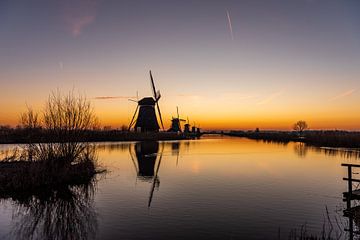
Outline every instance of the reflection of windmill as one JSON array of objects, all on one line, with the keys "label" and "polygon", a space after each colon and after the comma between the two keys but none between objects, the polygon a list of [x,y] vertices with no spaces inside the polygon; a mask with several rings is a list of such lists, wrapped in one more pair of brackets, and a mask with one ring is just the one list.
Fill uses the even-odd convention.
[{"label": "reflection of windmill", "polygon": [[[158,175],[158,171],[159,171],[162,158],[163,150],[158,154],[159,147],[159,143],[154,141],[149,141],[145,142],[139,142],[135,144],[135,157],[131,149],[129,149],[131,158],[135,167],[137,175],[137,178],[143,181],[151,182],[151,189],[148,204],[148,208],[150,206],[155,188],[159,189],[160,181]],[[157,160],[157,165],[156,163]]]},{"label": "reflection of windmill", "polygon": [[172,121],[171,128],[168,130],[171,132],[179,132],[183,131],[181,129],[181,121],[187,121],[185,120],[180,118],[179,113],[178,106],[177,109],[177,117],[172,117],[171,123]]},{"label": "reflection of windmill", "polygon": [[[155,106],[156,105],[160,120],[162,128],[163,130],[164,128],[161,113],[158,101],[161,97],[160,91],[156,91],[154,81],[150,70],[151,88],[152,86],[153,97],[145,97],[138,101],[136,101],[138,104],[135,111],[131,121],[129,125],[129,131],[133,126],[135,122],[134,130],[138,131],[145,132],[158,132],[160,127],[157,120]],[[136,120],[134,119],[138,111],[138,114]]]},{"label": "reflection of windmill", "polygon": [[178,166],[179,155],[180,151],[180,142],[178,141],[174,142],[171,143],[172,155],[175,156],[176,154],[176,166]]}]

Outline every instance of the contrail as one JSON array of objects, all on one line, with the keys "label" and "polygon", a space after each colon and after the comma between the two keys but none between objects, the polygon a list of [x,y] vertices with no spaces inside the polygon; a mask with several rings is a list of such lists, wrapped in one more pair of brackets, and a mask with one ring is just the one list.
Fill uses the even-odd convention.
[{"label": "contrail", "polygon": [[351,89],[347,91],[340,94],[329,99],[331,101],[339,99],[345,97],[352,95],[357,89]]},{"label": "contrail", "polygon": [[226,11],[227,15],[228,23],[231,36],[231,39],[234,40],[233,30],[232,25],[231,18],[228,10]]},{"label": "contrail", "polygon": [[100,100],[115,99],[121,99],[136,98],[133,96],[100,96],[92,98],[95,99]]},{"label": "contrail", "polygon": [[268,97],[257,103],[259,105],[263,105],[267,104],[271,102],[278,97],[282,95],[284,91],[282,90],[278,92],[276,92],[272,94]]}]

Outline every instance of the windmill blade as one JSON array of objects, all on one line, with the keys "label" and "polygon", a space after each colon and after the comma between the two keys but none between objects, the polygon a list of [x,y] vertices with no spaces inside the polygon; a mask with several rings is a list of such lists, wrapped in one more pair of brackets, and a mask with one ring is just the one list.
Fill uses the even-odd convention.
[{"label": "windmill blade", "polygon": [[156,101],[157,101],[161,98],[161,94],[159,89],[156,93]]},{"label": "windmill blade", "polygon": [[157,95],[155,86],[151,70],[149,71],[150,73],[150,77],[152,89],[154,98],[157,100],[156,95]]},{"label": "windmill blade", "polygon": [[138,103],[138,101],[133,99],[128,99],[128,101],[130,101]]},{"label": "windmill blade", "polygon": [[185,119],[179,119],[179,121],[187,122],[186,121]]},{"label": "windmill blade", "polygon": [[161,113],[160,108],[158,102],[156,102],[157,107],[159,115],[160,120],[162,127],[163,131],[164,129],[164,127]]},{"label": "windmill blade", "polygon": [[148,208],[150,208],[152,200],[155,187],[156,182],[158,179],[158,174],[162,158],[163,154],[164,146],[162,146],[162,148],[159,159],[157,167],[155,171],[155,172],[152,185],[149,198],[148,204]]},{"label": "windmill blade", "polygon": [[128,131],[130,131],[131,128],[134,122],[134,119],[139,108],[139,105],[137,105],[136,109],[133,116],[131,121],[129,125]]},{"label": "windmill blade", "polygon": [[177,109],[177,117],[179,120],[179,113],[178,106],[176,107]]}]

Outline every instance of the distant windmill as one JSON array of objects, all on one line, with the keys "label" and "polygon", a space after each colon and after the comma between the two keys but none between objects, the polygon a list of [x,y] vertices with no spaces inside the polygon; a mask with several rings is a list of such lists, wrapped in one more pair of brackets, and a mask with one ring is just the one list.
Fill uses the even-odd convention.
[{"label": "distant windmill", "polygon": [[179,113],[178,106],[177,109],[177,117],[172,117],[171,123],[172,121],[171,128],[170,127],[169,132],[179,132],[183,131],[181,129],[181,121],[184,121],[185,123],[186,120],[180,118]]},{"label": "distant windmill", "polygon": [[190,126],[189,119],[187,116],[187,122],[184,126],[184,131],[185,133],[189,133],[190,131]]},{"label": "distant windmill", "polygon": [[[138,103],[138,104],[128,128],[129,131],[133,126],[135,122],[134,130],[144,132],[158,132],[160,128],[157,120],[155,106],[156,105],[160,120],[163,131],[164,129],[161,112],[158,101],[161,97],[160,91],[156,91],[155,85],[151,71],[150,70],[151,89],[152,87],[153,97],[145,97],[140,100],[134,101]],[[138,111],[138,115],[135,121],[135,118]]]}]

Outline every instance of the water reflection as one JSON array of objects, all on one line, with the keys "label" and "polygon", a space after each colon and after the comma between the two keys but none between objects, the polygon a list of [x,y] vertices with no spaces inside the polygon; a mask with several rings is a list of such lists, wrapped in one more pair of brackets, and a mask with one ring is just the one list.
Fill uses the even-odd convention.
[{"label": "water reflection", "polygon": [[306,157],[309,151],[315,152],[327,155],[328,156],[337,157],[341,157],[347,159],[360,159],[360,149],[337,148],[318,147],[310,146],[309,146],[305,143],[301,142],[298,142],[294,143],[294,152],[300,157]]},{"label": "water reflection", "polygon": [[178,166],[179,157],[180,149],[180,142],[173,142],[171,145],[172,155],[175,156],[176,156],[176,166]]},{"label": "water reflection", "polygon": [[155,188],[159,191],[160,181],[158,174],[160,168],[163,152],[164,146],[162,146],[162,149],[159,155],[159,143],[155,141],[145,141],[143,142],[137,142],[134,146],[135,155],[130,147],[129,149],[130,155],[137,173],[137,178],[143,181],[149,182],[151,183],[151,187],[149,195],[148,206],[150,208]]},{"label": "water reflection", "polygon": [[299,142],[294,145],[294,151],[298,156],[303,158],[306,157],[307,154],[309,149],[306,145],[306,144],[302,142]]},{"label": "water reflection", "polygon": [[358,149],[351,149],[333,148],[318,148],[314,147],[312,148],[316,150],[315,151],[324,153],[325,155],[334,156],[334,157],[339,156],[343,158],[350,159],[360,159],[360,150]]},{"label": "water reflection", "polygon": [[[68,218],[77,220],[66,220],[63,213],[57,213],[60,204],[53,203],[51,199],[65,199],[55,194],[42,200],[37,199],[17,207],[15,218],[17,227],[13,232],[19,233],[8,239],[46,238],[52,234],[59,239],[77,239],[93,238],[85,233],[93,231],[98,239],[146,239],[150,238],[169,239],[288,239],[289,233],[294,227],[299,234],[302,229],[321,238],[323,229],[327,235],[331,232],[333,239],[348,239],[348,235],[342,230],[349,227],[347,220],[342,215],[345,205],[341,198],[341,193],[346,190],[346,184],[342,180],[345,170],[339,166],[342,162],[357,163],[339,156],[357,156],[351,153],[311,147],[301,143],[290,143],[286,145],[272,144],[237,138],[211,138],[194,141],[178,141],[125,143],[98,143],[100,164],[110,169],[107,180],[99,182],[100,190],[97,194],[99,217],[99,231],[97,231],[96,216],[88,217],[79,214],[90,215],[95,214],[91,203],[82,203],[89,208],[82,211],[82,204],[75,211],[71,198],[67,201],[70,214],[78,216]],[[41,212],[52,211],[61,218],[63,223],[58,223],[43,213],[34,218],[36,211]],[[0,232],[8,231],[6,222],[0,218]],[[66,234],[71,227],[86,234],[78,233]],[[357,232],[359,220],[354,218],[353,229]],[[62,224],[60,233],[54,233],[56,224]],[[281,238],[277,238],[279,226],[281,230]],[[78,226],[69,226],[69,222],[74,222]],[[35,233],[30,233],[32,228],[38,228]],[[329,213],[323,211],[326,205]],[[3,219],[9,219],[4,213]],[[45,232],[54,232],[46,236]],[[179,167],[174,167],[177,160]],[[88,226],[90,230],[82,230]],[[148,210],[147,205],[153,207]],[[43,227],[45,221],[49,223]]]},{"label": "water reflection", "polygon": [[92,183],[74,186],[64,186],[56,190],[42,192],[41,194],[21,199],[13,199],[15,203],[13,211],[13,227],[10,233],[9,239],[95,239],[97,227],[97,216],[94,207],[94,194],[95,182],[90,182]]},{"label": "water reflection", "polygon": [[96,144],[96,146],[97,150],[104,151],[102,150],[107,150],[108,152],[112,152],[116,151],[121,152],[126,152],[132,144],[133,143],[127,142],[114,142],[110,143],[100,143]]}]

